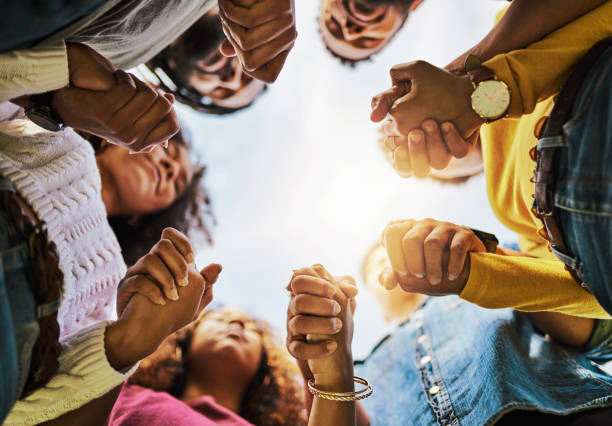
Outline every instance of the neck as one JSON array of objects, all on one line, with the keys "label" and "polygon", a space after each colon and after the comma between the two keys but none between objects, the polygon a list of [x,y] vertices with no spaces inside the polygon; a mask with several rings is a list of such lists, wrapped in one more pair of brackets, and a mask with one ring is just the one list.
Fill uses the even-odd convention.
[{"label": "neck", "polygon": [[200,378],[193,376],[188,376],[184,391],[181,399],[185,401],[207,395],[213,397],[216,403],[233,412],[239,414],[247,384],[241,381],[237,381],[233,378],[222,378],[220,381],[215,378]]},{"label": "neck", "polygon": [[112,178],[106,169],[96,157],[96,160],[101,180],[101,197],[106,209],[107,216],[113,216],[119,214],[117,207],[119,204],[117,201],[116,193],[112,189]]}]

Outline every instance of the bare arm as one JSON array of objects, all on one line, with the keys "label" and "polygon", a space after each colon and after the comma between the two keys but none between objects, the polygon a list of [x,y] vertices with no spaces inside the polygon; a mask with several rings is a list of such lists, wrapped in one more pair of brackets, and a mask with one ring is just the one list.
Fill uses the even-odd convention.
[{"label": "bare arm", "polygon": [[502,18],[485,37],[476,45],[447,65],[446,69],[456,74],[463,74],[465,59],[469,54],[477,55],[483,62],[499,54],[523,48],[579,17],[605,2],[607,0],[584,0],[580,1],[570,0],[514,0]]}]

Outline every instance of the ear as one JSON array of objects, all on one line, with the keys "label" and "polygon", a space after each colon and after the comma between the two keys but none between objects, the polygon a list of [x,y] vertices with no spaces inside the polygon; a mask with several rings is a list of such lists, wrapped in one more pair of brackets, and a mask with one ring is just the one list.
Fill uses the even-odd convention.
[{"label": "ear", "polygon": [[421,4],[424,0],[414,0],[410,7],[410,10],[411,12],[416,10]]}]

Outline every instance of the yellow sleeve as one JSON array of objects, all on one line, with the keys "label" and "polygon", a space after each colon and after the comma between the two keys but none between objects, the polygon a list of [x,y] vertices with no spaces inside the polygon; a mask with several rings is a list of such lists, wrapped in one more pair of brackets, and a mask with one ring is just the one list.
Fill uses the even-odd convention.
[{"label": "yellow sleeve", "polygon": [[609,320],[612,316],[601,307],[593,296],[579,285],[564,267],[563,263],[558,260],[511,256],[504,256],[486,253],[470,253],[470,275],[460,297],[479,306],[490,309],[503,308],[512,308],[526,312],[551,311],[576,316]]},{"label": "yellow sleeve", "polygon": [[524,49],[520,49],[504,54],[500,54],[482,64],[492,70],[500,80],[504,81],[509,87],[511,95],[511,103],[508,110],[509,117],[517,117],[532,112],[537,102],[546,98],[558,92],[569,75],[575,63],[597,42],[612,35],[612,1],[608,1],[602,5],[596,8]]}]

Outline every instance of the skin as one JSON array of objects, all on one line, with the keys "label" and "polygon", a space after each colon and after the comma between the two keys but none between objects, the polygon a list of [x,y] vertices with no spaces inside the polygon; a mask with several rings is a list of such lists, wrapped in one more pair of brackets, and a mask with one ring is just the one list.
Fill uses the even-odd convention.
[{"label": "skin", "polygon": [[237,58],[227,58],[219,52],[212,57],[197,62],[198,70],[191,75],[189,79],[190,85],[201,94],[208,97],[217,105],[229,108],[239,108],[251,104],[258,95],[264,90],[265,84],[261,81],[255,79],[244,73],[242,66]]},{"label": "skin", "polygon": [[[341,0],[322,0],[320,9],[319,22],[320,31],[324,42],[329,49],[339,56],[351,60],[361,60],[381,51],[401,27],[408,14],[403,5],[387,5],[382,2],[372,2],[361,0],[349,0],[345,2]],[[411,11],[416,9],[421,2],[417,0],[410,6]]]},{"label": "skin", "polygon": [[102,180],[102,198],[104,202],[109,216],[122,215],[138,216],[159,211],[169,207],[177,197],[181,195],[193,177],[195,166],[189,158],[189,152],[186,147],[170,140],[167,149],[157,148],[148,153],[133,155],[127,149],[108,144],[103,144],[103,150],[95,156]]},{"label": "skin", "polygon": [[187,400],[210,394],[220,404],[238,414],[248,384],[253,380],[258,371],[264,351],[262,337],[259,327],[249,315],[243,311],[235,308],[222,308],[206,315],[195,330],[188,353],[189,372],[182,399]]}]

